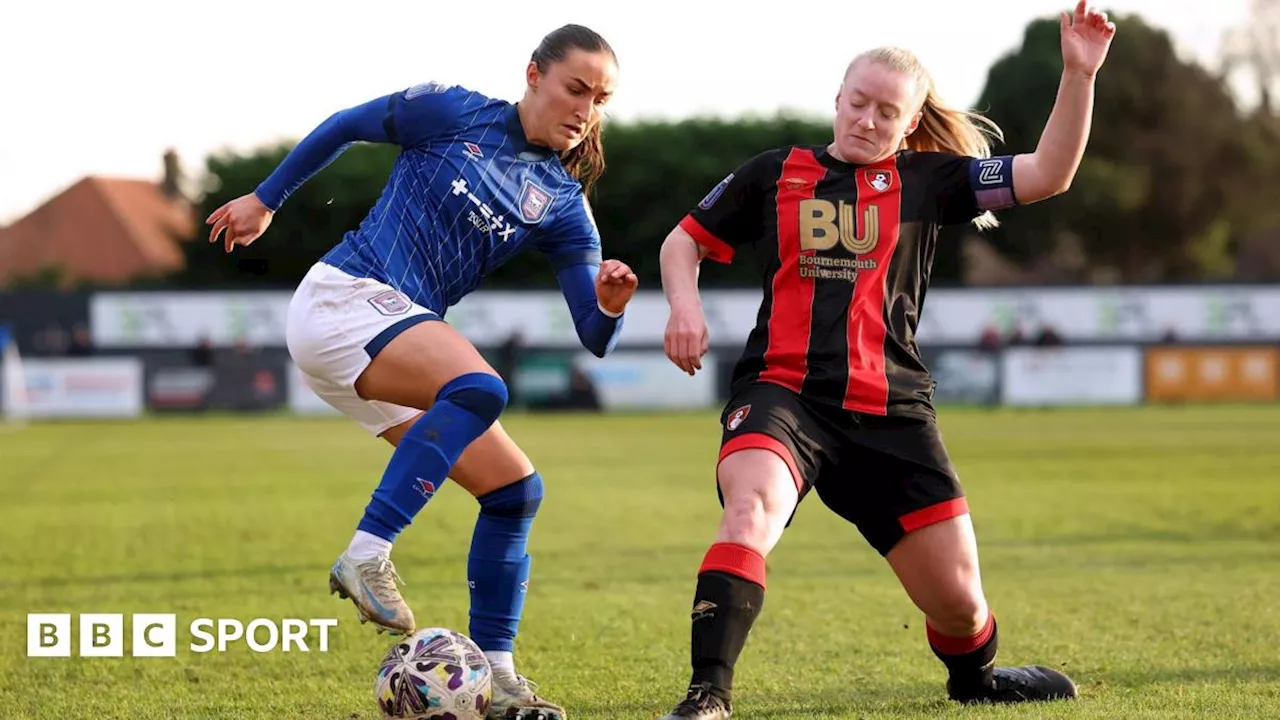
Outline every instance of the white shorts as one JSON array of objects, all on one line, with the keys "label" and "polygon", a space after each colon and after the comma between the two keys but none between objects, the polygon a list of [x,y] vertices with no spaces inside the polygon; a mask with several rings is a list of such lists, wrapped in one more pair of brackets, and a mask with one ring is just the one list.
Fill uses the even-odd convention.
[{"label": "white shorts", "polygon": [[356,393],[354,384],[379,351],[397,335],[416,323],[441,319],[435,312],[414,303],[404,294],[377,280],[354,277],[330,265],[315,263],[292,295],[286,322],[286,345],[309,387],[322,399],[376,435],[414,417],[420,410],[379,401],[364,400]]}]

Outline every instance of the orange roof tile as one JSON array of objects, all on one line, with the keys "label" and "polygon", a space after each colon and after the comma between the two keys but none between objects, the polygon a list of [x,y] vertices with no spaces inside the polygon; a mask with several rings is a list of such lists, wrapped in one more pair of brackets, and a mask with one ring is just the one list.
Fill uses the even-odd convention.
[{"label": "orange roof tile", "polygon": [[191,236],[197,226],[193,210],[186,201],[168,198],[157,183],[144,180],[88,177],[77,182],[7,228],[0,229],[0,285],[17,276],[30,275],[54,265],[62,267],[66,278],[71,282],[85,281],[104,284],[122,284],[141,276],[164,274],[183,268],[181,241]]}]

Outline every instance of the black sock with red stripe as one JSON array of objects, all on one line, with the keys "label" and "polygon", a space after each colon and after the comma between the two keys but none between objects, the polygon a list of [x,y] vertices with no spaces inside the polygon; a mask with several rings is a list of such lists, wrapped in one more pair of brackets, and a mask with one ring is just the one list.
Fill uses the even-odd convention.
[{"label": "black sock with red stripe", "polygon": [[744,646],[751,627],[761,611],[765,590],[765,562],[762,555],[746,546],[730,543],[715,543],[709,548],[700,567],[692,612],[691,662],[693,671],[691,685],[709,684],[715,694],[726,700],[730,700],[734,667]]},{"label": "black sock with red stripe", "polygon": [[987,621],[978,633],[970,637],[960,638],[943,635],[926,624],[928,640],[935,655],[942,661],[949,671],[948,691],[953,699],[967,699],[979,696],[993,686],[993,674],[998,645],[998,634],[994,615],[988,611]]}]

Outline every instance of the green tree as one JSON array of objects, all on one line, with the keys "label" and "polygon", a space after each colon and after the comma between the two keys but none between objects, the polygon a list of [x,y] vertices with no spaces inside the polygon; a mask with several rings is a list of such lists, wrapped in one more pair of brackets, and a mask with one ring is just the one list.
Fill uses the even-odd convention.
[{"label": "green tree", "polygon": [[[1167,34],[1135,16],[1115,17],[1119,29],[1107,62],[1097,78],[1093,130],[1084,161],[1069,194],[1002,216],[1003,227],[991,233],[998,246],[1024,261],[1050,251],[1061,232],[1079,236],[1093,264],[1115,268],[1124,281],[1193,280],[1229,261],[1229,248],[1222,238],[1231,230],[1224,215],[1233,173],[1245,159],[1241,119],[1223,83],[1203,67],[1179,59]],[[992,66],[978,106],[1005,129],[1006,141],[996,152],[1033,152],[1053,106],[1062,70],[1058,21],[1046,19],[1029,24],[1021,47]]]},{"label": "green tree", "polygon": [[[594,215],[601,232],[605,257],[621,259],[634,266],[645,288],[659,288],[658,250],[662,241],[678,220],[727,174],[754,155],[771,147],[792,143],[824,143],[831,133],[828,122],[780,116],[733,121],[702,118],[673,122],[608,123],[605,135],[607,170],[591,200]],[[248,248],[238,248],[229,256],[207,242],[207,227],[191,242],[184,245],[188,267],[174,282],[186,287],[281,287],[295,284],[324,252],[360,223],[381,192],[399,149],[389,145],[356,144],[304,184],[277,213],[267,234]],[[252,190],[271,173],[292,146],[287,144],[262,148],[246,154],[224,153],[207,158],[200,210],[202,219],[226,202]],[[487,278],[485,287],[555,288],[555,279],[544,258],[532,251],[510,261]],[[707,285],[755,284],[751,263],[742,261],[729,268],[710,268],[706,276]]]},{"label": "green tree", "polygon": [[[196,238],[183,246],[187,266],[177,281],[188,287],[281,287],[294,285],[314,262],[349,230],[355,229],[380,194],[397,152],[389,145],[355,144],[296,191],[275,216],[267,233],[249,248],[238,248],[230,255],[207,243],[208,227],[201,225]],[[204,191],[199,203],[201,221],[226,202],[251,191],[272,172],[293,144],[280,144],[259,149],[247,154],[221,153],[208,157],[203,181]]]}]

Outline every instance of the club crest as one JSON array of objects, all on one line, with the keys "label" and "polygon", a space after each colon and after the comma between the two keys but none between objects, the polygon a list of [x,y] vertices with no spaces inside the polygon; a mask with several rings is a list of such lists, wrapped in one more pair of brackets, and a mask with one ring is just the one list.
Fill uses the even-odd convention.
[{"label": "club crest", "polygon": [[387,290],[369,299],[370,304],[381,314],[389,316],[394,316],[403,314],[410,309],[410,301],[402,294],[393,290]]},{"label": "club crest", "polygon": [[889,171],[872,169],[873,170],[866,170],[866,178],[871,187],[880,192],[888,190],[892,185],[892,175]]},{"label": "club crest", "polygon": [[522,186],[518,201],[521,217],[526,222],[535,224],[541,222],[546,216],[554,198],[551,194],[530,180],[526,179]]},{"label": "club crest", "polygon": [[734,410],[727,420],[726,425],[727,430],[732,431],[736,430],[747,417],[751,409],[751,405],[747,404]]}]

